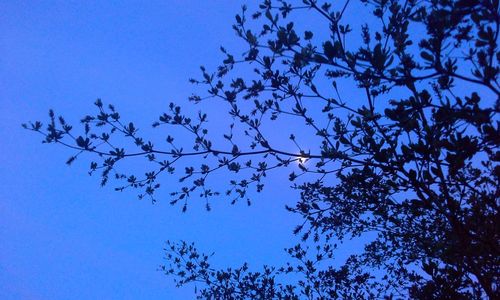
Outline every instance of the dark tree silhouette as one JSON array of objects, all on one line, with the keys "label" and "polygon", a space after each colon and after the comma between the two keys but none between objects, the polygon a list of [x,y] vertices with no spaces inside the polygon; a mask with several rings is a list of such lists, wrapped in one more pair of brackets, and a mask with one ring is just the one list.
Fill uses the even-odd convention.
[{"label": "dark tree silhouette", "polygon": [[[233,203],[239,200],[250,201],[254,187],[258,193],[264,188],[266,172],[290,168],[289,179],[301,197],[288,211],[304,217],[293,233],[302,235],[302,243],[289,249],[290,263],[253,272],[245,265],[235,269],[216,270],[210,266],[209,257],[185,242],[167,243],[165,273],[174,277],[179,286],[198,281],[197,297],[211,299],[352,299],[377,298],[456,299],[499,299],[499,250],[500,120],[500,86],[498,80],[500,53],[497,48],[500,20],[498,0],[409,0],[405,1],[371,0],[330,4],[312,0],[293,2],[264,0],[255,13],[248,15],[246,7],[236,18],[235,31],[249,48],[241,57],[222,49],[225,59],[213,74],[202,67],[202,79],[191,82],[208,87],[208,95],[190,97],[194,103],[214,98],[221,100],[219,106],[228,108],[232,123],[222,142],[209,134],[206,113],[187,117],[175,103],[152,126],[180,127],[195,138],[191,150],[185,150],[169,135],[161,146],[139,135],[133,123],[123,121],[113,106],[96,102],[98,113],[82,118],[83,133],[73,133],[72,127],[51,111],[48,126],[35,122],[23,126],[45,135],[45,142],[61,144],[76,151],[68,163],[83,153],[96,154],[89,173],[100,172],[103,186],[112,177],[123,183],[116,189],[138,188],[141,196],[154,200],[163,172],[180,178],[179,190],[170,193],[172,204],[180,203],[185,211],[190,198],[204,198],[209,211],[211,197],[229,197]],[[331,260],[338,243],[355,238],[367,240],[363,253],[351,255],[338,269]],[[287,151],[268,133],[279,121],[295,126],[289,138],[297,147],[298,151]],[[131,157],[143,157],[152,169],[143,176],[123,173],[119,164]],[[227,173],[233,174],[224,195],[209,186],[210,178]],[[192,157],[200,157],[200,165],[192,165]],[[315,144],[300,145],[305,139]],[[136,143],[125,147],[126,139]],[[346,18],[357,23],[348,26]]]}]

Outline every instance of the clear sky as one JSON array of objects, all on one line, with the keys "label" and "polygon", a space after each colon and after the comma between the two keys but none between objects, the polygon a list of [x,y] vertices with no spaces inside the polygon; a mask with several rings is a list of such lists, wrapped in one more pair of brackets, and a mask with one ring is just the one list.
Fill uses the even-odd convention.
[{"label": "clear sky", "polygon": [[[190,77],[197,77],[202,64],[212,71],[223,58],[219,48],[222,44],[233,53],[240,53],[244,46],[230,27],[243,1],[253,8],[261,1],[255,0],[72,1],[38,1],[2,0],[0,4],[0,183],[0,299],[58,300],[69,299],[193,299],[194,285],[178,290],[171,279],[156,270],[164,262],[162,249],[166,240],[195,242],[200,250],[215,254],[212,261],[216,267],[240,266],[244,261],[257,270],[263,265],[280,265],[289,260],[282,249],[295,245],[292,229],[300,220],[285,211],[285,204],[295,203],[299,195],[291,189],[286,172],[270,174],[264,192],[253,197],[253,205],[248,207],[242,202],[231,207],[230,200],[223,197],[212,201],[212,212],[205,212],[204,201],[191,201],[187,213],[181,213],[181,206],[170,207],[167,195],[170,189],[161,189],[157,203],[153,205],[149,200],[138,200],[135,191],[115,192],[112,185],[100,188],[98,177],[89,177],[87,173],[91,157],[83,154],[71,167],[64,164],[73,152],[60,146],[40,144],[41,137],[22,128],[21,123],[37,120],[47,120],[47,111],[52,108],[72,123],[77,123],[82,116],[95,112],[94,101],[98,98],[115,105],[124,119],[135,123],[146,136],[161,139],[168,134],[163,128],[152,130],[151,125],[172,100],[186,107],[192,112],[198,111],[186,99],[197,88],[187,82]],[[227,114],[216,105],[208,105],[210,124],[220,136],[226,132],[217,132],[229,121]],[[273,128],[275,137],[285,139],[301,125],[296,122]],[[327,29],[315,36],[319,41],[328,39],[327,25],[300,15],[300,21],[307,27],[316,26]],[[364,10],[350,9],[351,22],[359,30],[360,22],[368,22]],[[364,96],[361,90],[344,88],[353,104],[360,104]],[[338,251],[339,256],[361,248],[358,243],[351,246]],[[458,93],[465,94],[470,86],[462,83],[455,88]],[[176,180],[164,179],[166,185],[175,186]],[[217,180],[216,186],[223,189],[225,181]],[[412,29],[416,37],[423,28]],[[351,42],[360,44],[359,36]],[[228,180],[226,172],[219,178]],[[307,144],[308,134],[302,134]]]},{"label": "clear sky", "polygon": [[237,266],[248,260],[255,268],[265,264],[279,264],[287,260],[282,248],[293,245],[291,230],[297,220],[284,211],[284,203],[295,200],[298,195],[286,188],[289,184],[285,177],[270,181],[264,193],[255,198],[253,206],[240,205],[230,206],[226,198],[215,201],[212,212],[208,213],[194,201],[186,214],[182,214],[179,206],[171,207],[166,199],[153,205],[148,201],[138,201],[134,192],[116,193],[112,187],[99,188],[99,178],[86,175],[90,157],[83,157],[68,168],[64,163],[72,151],[53,145],[41,145],[40,137],[21,128],[20,123],[35,120],[46,120],[49,107],[66,116],[69,121],[77,122],[81,116],[94,111],[93,103],[97,97],[116,105],[123,117],[136,122],[145,131],[170,101],[183,103],[193,90],[187,79],[198,75],[201,64],[214,68],[221,59],[219,46],[237,49],[239,44],[231,28],[235,13],[239,11],[241,3],[235,0],[192,1],[180,0],[148,1],[7,1],[0,2],[0,165],[0,299],[192,299],[194,285],[184,289],[176,289],[171,279],[156,270],[162,262],[162,248],[166,239],[195,241],[199,248],[209,253],[215,251],[214,261],[218,267]]}]

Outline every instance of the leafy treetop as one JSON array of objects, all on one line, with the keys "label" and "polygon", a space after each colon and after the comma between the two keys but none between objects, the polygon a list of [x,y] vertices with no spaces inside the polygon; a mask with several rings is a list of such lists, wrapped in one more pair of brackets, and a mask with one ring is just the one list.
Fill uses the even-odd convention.
[{"label": "leafy treetop", "polygon": [[[195,103],[215,98],[228,108],[232,122],[222,144],[209,135],[208,116],[202,112],[193,117],[184,114],[179,106],[172,103],[152,126],[180,127],[195,138],[189,151],[168,134],[161,146],[140,135],[133,122],[124,121],[114,107],[97,100],[98,113],[82,118],[83,133],[73,133],[73,127],[51,111],[48,126],[36,121],[24,126],[45,136],[44,142],[61,144],[76,151],[67,164],[83,153],[95,154],[96,160],[90,165],[90,173],[100,172],[103,186],[112,177],[124,183],[115,189],[138,188],[141,196],[155,201],[161,174],[179,175],[180,189],[170,193],[172,205],[181,202],[184,212],[190,198],[201,196],[210,210],[210,198],[221,195],[208,184],[210,176],[226,172],[233,173],[225,193],[234,203],[242,199],[250,202],[250,187],[262,192],[267,172],[290,168],[289,178],[301,198],[287,210],[304,217],[293,233],[302,235],[302,243],[287,250],[293,261],[285,266],[266,267],[260,272],[250,272],[247,265],[234,269],[217,270],[210,267],[209,256],[201,253],[192,244],[168,242],[166,249],[168,264],[161,268],[181,285],[196,282],[204,284],[196,293],[200,299],[326,299],[379,298],[464,299],[499,298],[499,240],[500,121],[500,87],[498,80],[500,53],[497,48],[500,20],[498,1],[378,0],[329,4],[313,0],[295,2],[263,0],[257,11],[249,16],[246,6],[236,18],[235,31],[249,48],[239,57],[222,48],[224,60],[213,74],[202,67],[202,78],[191,82],[208,87],[207,97],[193,96],[189,99]],[[342,240],[371,237],[360,254],[351,255],[339,269],[332,266],[335,251]],[[305,125],[289,136],[297,151],[281,147],[269,130],[279,122]],[[151,167],[143,176],[123,173],[119,167],[121,162],[133,157],[144,157]],[[352,6],[366,10],[373,18],[360,26],[346,24]],[[298,284],[285,283],[286,274],[301,274]],[[299,141],[314,137],[317,144],[303,147]],[[200,165],[189,165],[192,157],[201,157]],[[125,139],[132,140],[134,147],[121,146]],[[301,22],[307,17],[315,23]]]}]

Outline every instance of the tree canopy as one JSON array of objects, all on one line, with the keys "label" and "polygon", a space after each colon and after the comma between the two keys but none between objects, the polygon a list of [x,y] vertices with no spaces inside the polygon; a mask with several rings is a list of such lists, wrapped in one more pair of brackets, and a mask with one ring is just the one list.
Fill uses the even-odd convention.
[{"label": "tree canopy", "polygon": [[[187,242],[167,242],[164,272],[175,279],[178,285],[197,283],[196,296],[205,299],[407,299],[499,299],[500,269],[499,203],[500,169],[500,86],[498,79],[500,56],[497,46],[500,22],[499,2],[495,0],[424,0],[420,1],[370,0],[325,3],[315,0],[291,1],[263,0],[255,12],[249,12],[245,6],[235,19],[234,30],[248,49],[240,55],[221,47],[224,58],[220,66],[212,72],[202,66],[202,79],[192,79],[192,83],[207,87],[205,94],[189,98],[194,103],[219,100],[216,105],[228,110],[229,127],[225,133],[211,133],[205,112],[192,116],[183,113],[180,105],[172,103],[153,125],[164,129],[161,144],[141,135],[132,121],[124,121],[115,107],[96,100],[97,113],[82,118],[82,129],[79,133],[61,117],[50,111],[48,125],[38,121],[23,126],[44,135],[44,142],[59,144],[76,150],[68,164],[84,153],[95,154],[90,166],[90,174],[98,173],[104,186],[112,178],[118,182],[117,190],[139,189],[139,197],[156,201],[163,174],[179,178],[178,189],[170,192],[171,204],[180,204],[184,212],[192,199],[204,199],[208,211],[212,197],[228,198],[233,204],[241,200],[248,202],[259,192],[265,192],[266,175],[276,170],[290,170],[282,184],[297,190],[298,200],[286,209],[304,219],[292,232],[301,236],[303,242],[287,250],[291,262],[283,266],[268,266],[255,272],[246,264],[238,268],[213,269],[209,257]],[[367,241],[361,253],[352,255],[337,268],[332,262],[339,244],[353,238]],[[120,165],[131,157],[143,157],[149,169],[144,175],[130,173]],[[274,124],[288,124],[292,133],[283,133],[298,150],[292,151],[271,132],[280,126]],[[172,128],[179,128],[193,136],[193,144],[183,146],[170,134]],[[210,185],[210,178],[228,178],[227,189],[219,192]],[[300,279],[288,281],[290,275]]]}]

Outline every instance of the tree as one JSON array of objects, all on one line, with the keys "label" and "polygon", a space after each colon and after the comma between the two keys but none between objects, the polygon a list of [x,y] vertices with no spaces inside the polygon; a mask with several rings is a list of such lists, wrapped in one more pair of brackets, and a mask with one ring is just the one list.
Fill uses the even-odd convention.
[{"label": "tree", "polygon": [[[417,1],[365,0],[332,5],[314,0],[291,4],[285,1],[264,0],[250,18],[245,6],[232,27],[249,48],[240,58],[221,48],[225,58],[214,74],[202,67],[202,79],[190,81],[208,87],[208,96],[191,96],[194,103],[210,98],[220,99],[228,108],[232,123],[222,143],[209,134],[206,114],[201,112],[195,117],[186,116],[173,102],[152,126],[178,127],[194,135],[192,150],[187,151],[171,136],[160,146],[139,135],[134,123],[124,121],[113,106],[96,101],[98,113],[82,118],[83,134],[73,134],[73,127],[51,111],[47,127],[38,121],[24,126],[45,136],[44,142],[60,144],[76,150],[68,165],[83,153],[96,154],[96,160],[90,165],[90,173],[100,172],[103,186],[111,177],[123,183],[116,190],[138,188],[140,198],[149,197],[153,202],[163,173],[179,177],[181,189],[170,193],[172,204],[181,203],[183,212],[192,196],[206,199],[206,208],[210,211],[210,198],[224,196],[209,186],[210,178],[224,172],[232,174],[225,195],[233,201],[246,200],[250,205],[251,189],[262,192],[267,173],[297,164],[300,172],[292,171],[288,176],[301,196],[295,205],[287,210],[303,217],[304,222],[295,228],[294,234],[302,234],[302,243],[287,250],[293,261],[284,266],[266,267],[258,272],[251,272],[247,265],[234,269],[216,270],[211,268],[208,255],[200,253],[193,244],[167,242],[167,263],[162,269],[180,285],[196,282],[205,284],[197,293],[200,299],[345,299],[372,298],[465,299],[499,299],[500,253],[499,217],[500,155],[500,87],[498,80],[500,53],[497,48],[500,20],[498,0],[437,0]],[[352,254],[339,269],[332,266],[331,260],[339,242],[369,236],[362,254]],[[266,134],[275,123],[305,124],[288,137],[299,150],[287,152]],[[144,157],[152,167],[143,177],[122,172],[118,165],[123,161],[135,156]],[[351,6],[360,6],[372,15],[362,26],[345,24],[345,15],[357,13]],[[193,157],[200,157],[200,165],[187,165],[182,171],[182,163]],[[299,274],[302,278],[294,284],[285,280],[287,274]],[[300,145],[303,139],[316,141],[315,145]],[[117,146],[127,140],[135,143],[131,147]],[[306,16],[316,18],[314,23],[301,22]]]}]

